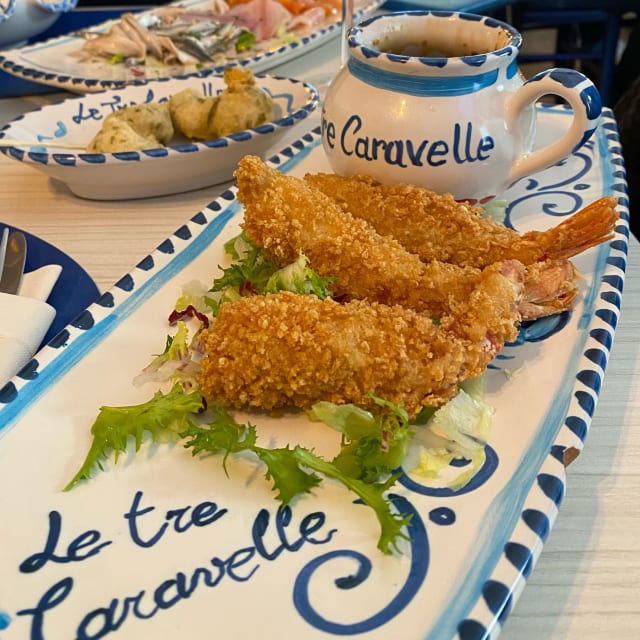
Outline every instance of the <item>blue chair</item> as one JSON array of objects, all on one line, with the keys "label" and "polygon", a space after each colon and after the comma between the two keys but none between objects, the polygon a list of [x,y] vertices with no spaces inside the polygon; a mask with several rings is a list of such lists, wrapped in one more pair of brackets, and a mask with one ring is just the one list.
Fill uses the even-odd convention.
[{"label": "blue chair", "polygon": [[[602,97],[603,104],[612,106],[613,86],[616,64],[618,46],[624,14],[635,12],[635,20],[640,9],[640,0],[610,0],[606,1],[584,0],[535,0],[528,2],[517,2],[512,5],[512,22],[526,40],[526,31],[533,29],[548,28],[558,28],[558,37],[555,51],[548,53],[528,53],[519,55],[519,63],[546,61],[553,62],[558,66],[576,66],[579,60],[598,71],[593,74],[586,70],[584,74],[592,77],[598,88]],[[572,32],[577,36],[571,39],[568,34]]]}]

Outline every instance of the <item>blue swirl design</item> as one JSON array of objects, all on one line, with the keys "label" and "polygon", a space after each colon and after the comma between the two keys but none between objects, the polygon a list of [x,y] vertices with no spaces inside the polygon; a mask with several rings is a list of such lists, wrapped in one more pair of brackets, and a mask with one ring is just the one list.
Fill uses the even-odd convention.
[{"label": "blue swirl design", "polygon": [[399,479],[399,483],[410,491],[421,495],[445,498],[458,496],[475,490],[487,482],[498,467],[499,461],[496,451],[488,445],[485,448],[486,459],[483,465],[469,482],[463,487],[456,490],[446,487],[433,487],[419,482],[406,474],[401,475]]},{"label": "blue swirl design", "polygon": [[365,620],[348,624],[335,622],[324,617],[317,612],[311,601],[310,584],[318,568],[337,558],[349,558],[358,565],[354,574],[337,578],[334,583],[338,589],[353,589],[364,583],[371,574],[372,561],[362,553],[355,550],[335,550],[319,556],[311,561],[301,570],[296,579],[293,591],[293,602],[300,616],[316,629],[336,635],[354,635],[376,629],[396,616],[409,604],[421,587],[427,574],[429,563],[429,546],[426,528],[417,510],[403,497],[396,495],[388,496],[401,514],[411,514],[411,521],[407,528],[410,544],[411,565],[405,582],[399,591],[385,607]]},{"label": "blue swirl design", "polygon": [[[514,588],[520,580],[526,580],[533,569],[540,550],[539,542],[546,542],[553,523],[552,516],[560,505],[565,492],[564,472],[567,450],[578,448],[586,439],[609,356],[619,312],[627,256],[628,222],[628,200],[621,198],[618,203],[621,216],[614,240],[604,261],[599,298],[600,307],[595,310],[573,387],[573,401],[562,427],[550,445],[544,465],[545,470],[537,473],[534,484],[522,508],[520,519],[523,530],[514,529],[513,537],[504,546],[499,580],[497,570],[485,580],[482,590],[482,601],[474,603],[472,615],[462,619],[457,628],[459,640],[484,640],[495,635],[496,625],[501,626],[514,603],[515,595]],[[609,166],[603,166],[603,193],[611,193],[617,191],[626,194],[626,184],[615,122],[610,111],[605,110],[597,141],[602,157],[609,156]],[[534,196],[547,197],[555,191],[542,188]],[[543,511],[540,507],[540,495],[547,503]],[[511,570],[505,581],[505,566]],[[536,495],[535,507],[529,506],[535,502],[528,497]]]}]

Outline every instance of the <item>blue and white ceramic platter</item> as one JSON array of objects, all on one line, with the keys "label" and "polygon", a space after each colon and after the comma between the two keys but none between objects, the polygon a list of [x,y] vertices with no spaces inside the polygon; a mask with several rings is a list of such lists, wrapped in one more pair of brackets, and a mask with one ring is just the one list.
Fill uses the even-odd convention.
[{"label": "blue and white ceramic platter", "polygon": [[[79,50],[83,42],[81,37],[71,34],[49,40],[45,42],[0,52],[0,70],[30,80],[74,92],[93,92],[120,86],[142,79],[159,79],[196,72],[203,65],[181,65],[177,66],[163,65],[129,68],[122,64],[111,64],[107,61],[89,62],[80,62],[71,55]],[[222,59],[211,66],[218,69],[232,64],[251,68],[257,73],[267,71],[291,59],[311,51],[339,35],[341,31],[341,15],[328,16],[323,26],[314,29],[308,28],[297,31],[297,38],[293,41],[274,40],[262,42],[250,51],[228,59]],[[380,6],[384,0],[354,0],[354,22],[361,20]],[[210,0],[188,0],[177,4],[197,10],[210,9]],[[92,30],[107,30],[113,25],[114,21],[108,21]]]},{"label": "blue and white ceramic platter", "polygon": [[296,80],[266,76],[256,76],[256,84],[272,97],[276,119],[256,128],[242,131],[220,138],[199,142],[183,142],[152,150],[112,153],[87,153],[82,151],[99,130],[108,114],[129,105],[164,101],[186,88],[194,88],[204,95],[216,95],[226,87],[222,77],[205,70],[192,76],[129,85],[123,88],[71,98],[54,105],[49,105],[15,119],[0,130],[0,137],[18,141],[35,141],[33,146],[7,146],[0,149],[7,156],[30,166],[66,184],[73,193],[81,197],[104,200],[125,199],[165,195],[189,191],[230,180],[240,158],[246,154],[263,156],[268,149],[276,150],[283,136],[312,113],[318,105],[318,93],[312,85]]},{"label": "blue and white ceramic platter", "polygon": [[[103,473],[65,494],[61,490],[80,465],[90,444],[89,429],[101,405],[138,404],[153,395],[153,386],[134,387],[131,380],[164,344],[167,316],[183,284],[194,279],[210,282],[223,258],[222,243],[237,233],[243,213],[232,189],[193,216],[37,355],[37,359],[0,392],[0,629],[3,640],[89,638],[224,639],[323,639],[344,636],[373,639],[435,640],[495,638],[525,584],[554,522],[565,490],[565,465],[581,450],[595,409],[619,313],[628,239],[626,184],[614,120],[607,114],[593,139],[564,163],[518,184],[509,191],[509,220],[517,229],[547,228],[603,194],[619,195],[621,216],[614,241],[581,254],[575,261],[584,277],[582,295],[573,313],[524,328],[519,343],[507,347],[488,372],[488,399],[496,409],[487,465],[467,488],[455,493],[406,476],[394,490],[394,502],[414,515],[403,555],[383,556],[377,549],[377,520],[344,489],[329,482],[279,515],[268,483],[248,461],[229,460],[227,477],[218,458],[195,459],[179,446],[143,444],[140,453],[106,465]],[[337,449],[337,436],[332,430],[294,415],[253,417],[266,444],[300,443],[330,457]],[[316,130],[271,160],[283,171],[295,174],[328,170]],[[540,115],[541,142],[551,140],[565,127],[566,111],[553,107]]]}]

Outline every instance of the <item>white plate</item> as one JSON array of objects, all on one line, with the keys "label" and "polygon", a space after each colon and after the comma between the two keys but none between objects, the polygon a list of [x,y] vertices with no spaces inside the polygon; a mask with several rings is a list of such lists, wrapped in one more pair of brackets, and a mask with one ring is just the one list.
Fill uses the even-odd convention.
[{"label": "white plate", "polygon": [[[116,87],[142,79],[158,79],[195,72],[203,67],[194,65],[146,67],[142,77],[140,67],[134,71],[121,64],[110,64],[106,61],[86,63],[80,62],[69,55],[81,47],[83,39],[72,36],[62,36],[45,42],[7,51],[0,52],[0,70],[36,82],[42,83],[75,92],[93,92]],[[301,30],[296,41],[283,44],[277,41],[260,42],[256,48],[237,57],[215,65],[218,70],[224,65],[238,65],[250,67],[255,73],[264,72],[293,58],[309,52],[340,34],[341,24],[339,16],[328,17],[322,28]],[[384,0],[354,0],[354,21],[358,21],[379,7]],[[179,4],[197,9],[210,8],[210,0],[190,0]],[[100,27],[107,31],[113,21],[109,21]]]},{"label": "white plate", "polygon": [[72,146],[85,146],[99,130],[105,117],[122,106],[163,100],[186,88],[194,88],[206,95],[215,95],[226,87],[223,78],[206,71],[193,76],[129,85],[123,88],[71,98],[57,104],[47,106],[17,118],[0,130],[0,138],[23,141],[36,141],[33,147],[16,146],[0,147],[0,151],[9,157],[25,163],[66,184],[73,193],[81,197],[104,200],[126,199],[173,194],[196,189],[230,180],[239,159],[246,154],[264,155],[292,127],[304,120],[318,105],[318,94],[314,86],[295,80],[258,75],[255,82],[273,98],[276,119],[257,128],[243,131],[221,138],[143,151],[97,154],[80,151]]},{"label": "white plate", "polygon": [[[470,485],[458,492],[431,489],[406,477],[394,490],[396,505],[414,514],[404,556],[384,556],[375,548],[379,532],[375,518],[345,490],[329,482],[279,517],[269,485],[251,463],[229,459],[227,478],[218,457],[194,460],[182,447],[144,445],[137,456],[129,455],[66,494],[61,489],[81,464],[90,444],[89,429],[100,406],[139,403],[151,397],[154,386],[134,387],[130,381],[164,343],[167,316],[182,284],[196,278],[210,282],[223,258],[222,243],[236,233],[243,213],[231,189],[196,215],[141,262],[51,346],[41,352],[31,380],[17,378],[0,393],[0,502],[0,628],[4,640],[23,640],[42,627],[47,640],[88,637],[171,639],[242,638],[323,640],[347,636],[371,639],[435,640],[495,638],[526,581],[554,521],[565,487],[565,459],[582,448],[594,411],[619,312],[626,259],[629,214],[624,206],[614,242],[585,252],[575,261],[585,280],[575,312],[532,324],[521,332],[521,343],[507,347],[488,374],[488,398],[496,409],[487,464]],[[604,193],[624,196],[626,186],[615,125],[608,111],[593,139],[567,161],[510,189],[510,218],[519,229],[546,228]],[[326,456],[336,451],[338,435],[330,429],[294,416],[253,418],[266,441],[300,443]],[[282,171],[298,174],[328,169],[317,135],[287,150],[274,160]],[[567,112],[553,108],[539,115],[541,143],[554,138],[566,125]],[[519,373],[506,377],[503,366]]]}]

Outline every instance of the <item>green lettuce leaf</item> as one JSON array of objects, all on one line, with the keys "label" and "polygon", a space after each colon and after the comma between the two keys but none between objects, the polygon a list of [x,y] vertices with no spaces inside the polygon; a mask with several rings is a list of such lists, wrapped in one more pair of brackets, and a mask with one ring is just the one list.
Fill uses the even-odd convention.
[{"label": "green lettuce leaf", "polygon": [[153,441],[159,441],[171,437],[175,438],[189,423],[192,417],[203,409],[203,399],[199,392],[185,393],[180,385],[175,385],[166,395],[159,391],[148,401],[141,404],[121,407],[105,406],[101,407],[97,418],[91,428],[93,439],[88,453],[81,467],[64,489],[66,491],[72,488],[83,479],[89,479],[93,471],[96,467],[103,471],[102,461],[107,459],[112,452],[117,463],[120,453],[126,452],[130,435],[134,438],[136,452],[140,449],[144,432],[150,433]]},{"label": "green lettuce leaf", "polygon": [[340,452],[333,460],[333,464],[348,476],[368,482],[377,481],[393,473],[402,465],[413,434],[406,411],[400,406],[374,396],[370,396],[380,409],[374,412],[368,411],[351,404],[340,405],[323,401],[314,404],[308,412],[310,419],[319,420],[342,433],[342,444]]},{"label": "green lettuce leaf", "polygon": [[398,539],[406,536],[402,529],[409,523],[409,517],[393,513],[390,504],[383,494],[395,483],[398,476],[393,474],[381,483],[365,482],[346,473],[335,464],[325,460],[309,450],[300,446],[268,449],[256,445],[255,426],[238,424],[223,408],[213,408],[214,419],[205,428],[192,424],[181,434],[186,440],[185,447],[191,448],[194,454],[205,452],[223,454],[225,469],[227,456],[234,453],[253,452],[266,466],[265,478],[272,481],[276,497],[283,505],[289,504],[294,497],[311,492],[321,481],[321,476],[336,480],[352,491],[368,506],[374,510],[381,527],[378,548],[386,554],[397,548]]},{"label": "green lettuce leaf", "polygon": [[321,277],[308,267],[308,259],[302,254],[293,263],[281,268],[266,255],[262,248],[251,242],[243,232],[225,243],[225,251],[234,261],[231,265],[225,268],[220,267],[222,275],[214,280],[211,291],[218,294],[218,305],[245,295],[273,293],[284,290],[301,294],[313,294],[321,298],[325,298],[331,296],[330,285],[336,279]]}]

